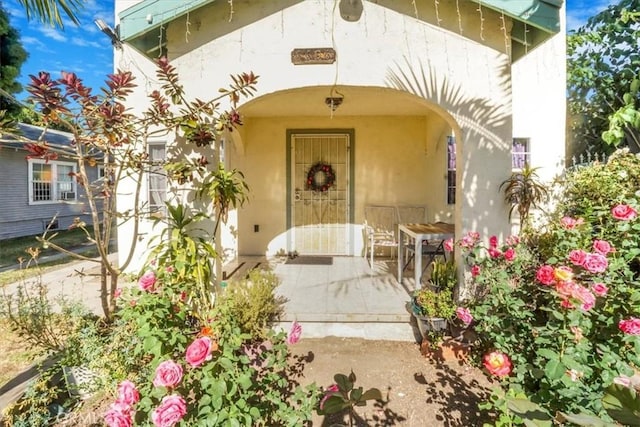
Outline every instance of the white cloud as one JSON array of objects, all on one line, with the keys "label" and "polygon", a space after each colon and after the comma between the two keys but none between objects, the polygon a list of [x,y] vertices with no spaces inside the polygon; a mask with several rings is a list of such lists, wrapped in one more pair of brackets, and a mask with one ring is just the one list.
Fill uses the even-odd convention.
[{"label": "white cloud", "polygon": [[23,36],[25,37],[21,37],[21,40],[22,44],[30,47],[34,47],[40,49],[46,48],[46,44],[44,43],[39,39],[35,37],[29,36]]},{"label": "white cloud", "polygon": [[[99,49],[106,47],[102,45],[95,41],[89,40],[83,39],[85,38],[75,37],[71,37],[71,42],[73,45],[85,47],[91,47]],[[107,42],[107,45],[110,49],[110,46]]]},{"label": "white cloud", "polygon": [[53,28],[45,26],[41,26],[37,29],[46,37],[52,39],[59,42],[63,42],[67,41],[67,37],[61,32]]}]

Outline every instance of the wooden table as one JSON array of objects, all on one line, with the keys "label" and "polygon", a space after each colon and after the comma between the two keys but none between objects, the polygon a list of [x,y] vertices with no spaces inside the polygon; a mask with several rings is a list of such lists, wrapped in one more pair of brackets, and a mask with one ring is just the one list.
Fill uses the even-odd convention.
[{"label": "wooden table", "polygon": [[415,289],[421,288],[422,264],[422,248],[423,242],[427,242],[435,240],[439,243],[450,238],[454,238],[454,234],[455,228],[454,224],[439,222],[437,223],[421,223],[399,224],[398,227],[398,274],[397,278],[399,283],[402,283],[402,277],[404,266],[404,251],[405,237],[412,238],[415,245],[415,263],[414,267]]}]

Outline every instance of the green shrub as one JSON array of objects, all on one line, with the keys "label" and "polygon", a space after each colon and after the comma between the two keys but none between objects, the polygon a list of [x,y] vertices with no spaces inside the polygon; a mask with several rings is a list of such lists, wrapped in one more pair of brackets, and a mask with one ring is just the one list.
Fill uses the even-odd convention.
[{"label": "green shrub", "polygon": [[283,312],[286,299],[280,296],[276,296],[274,292],[278,285],[278,280],[274,273],[255,269],[249,273],[249,277],[240,281],[230,283],[225,292],[220,295],[220,303],[229,305],[229,315],[235,319],[242,333],[258,338],[263,338],[267,330],[274,322],[278,321]]}]

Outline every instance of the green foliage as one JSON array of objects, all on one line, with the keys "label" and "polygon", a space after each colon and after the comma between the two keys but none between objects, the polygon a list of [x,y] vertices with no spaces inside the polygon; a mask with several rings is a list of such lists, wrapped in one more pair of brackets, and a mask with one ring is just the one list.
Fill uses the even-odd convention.
[{"label": "green foliage", "polygon": [[[204,230],[194,227],[198,223],[208,217],[202,212],[193,213],[186,206],[180,205],[172,205],[167,203],[167,217],[155,219],[155,223],[164,222],[163,232],[151,240],[152,250],[149,256],[150,262],[166,266],[171,268],[171,280],[177,283],[183,282],[191,284],[185,290],[187,296],[193,300],[196,305],[205,308],[212,308],[214,301],[214,295],[212,286],[214,278],[212,263],[217,256],[216,252],[211,241]],[[168,272],[158,271],[162,275]]]},{"label": "green foliage", "polygon": [[78,0],[17,0],[24,8],[27,15],[28,19],[35,17],[44,24],[64,28],[64,25],[62,13],[76,25],[80,25],[77,14],[84,6],[82,1]]},{"label": "green foliage", "polygon": [[382,401],[382,393],[376,388],[371,388],[365,391],[362,387],[355,388],[356,376],[352,371],[348,376],[341,374],[334,375],[335,384],[327,388],[323,398],[317,410],[318,415],[334,414],[348,410],[350,426],[353,422],[353,414],[355,406],[366,406],[368,400],[373,400]]},{"label": "green foliage", "polygon": [[638,23],[638,0],[620,0],[600,13],[590,18],[586,25],[569,34],[567,42],[568,107],[573,119],[571,127],[575,140],[593,149],[611,151],[610,147],[602,143],[602,134],[609,128],[609,118],[614,112],[619,111],[619,116],[626,115],[621,109],[626,105],[635,105],[636,111],[639,105],[637,93],[633,102],[624,99],[624,94],[630,93],[630,86],[634,80],[638,78],[637,71],[640,60],[640,27]]},{"label": "green foliage", "polygon": [[[156,279],[152,287],[127,289],[119,299],[121,306],[118,316],[125,324],[134,325],[132,344],[128,347],[139,363],[129,371],[128,378],[135,382],[142,397],[136,408],[136,422],[148,424],[151,413],[169,392],[166,387],[156,387],[151,383],[155,370],[162,361],[173,360],[182,366],[185,374],[179,384],[169,390],[187,398],[187,413],[183,418],[185,425],[242,425],[271,426],[300,425],[309,420],[313,408],[317,402],[316,386],[300,387],[298,382],[304,365],[303,357],[292,357],[289,351],[286,333],[265,329],[259,330],[259,335],[253,335],[245,332],[236,315],[250,295],[258,296],[271,305],[278,300],[265,296],[275,285],[273,276],[263,276],[255,272],[256,293],[247,286],[247,294],[224,294],[210,310],[194,310],[184,295],[193,283],[182,277],[178,280],[178,270],[161,262],[173,257],[160,258],[148,271],[154,271]],[[191,366],[186,362],[185,355],[193,341],[205,338],[211,342],[210,356],[201,365]],[[273,309],[262,311],[261,316],[273,313]]]},{"label": "green foliage", "polygon": [[528,219],[529,213],[532,208],[537,208],[547,200],[547,190],[544,184],[540,183],[536,172],[538,168],[531,168],[528,164],[520,171],[514,171],[509,178],[501,183],[500,190],[504,192],[505,200],[511,207],[509,213],[511,219],[514,210],[517,209],[519,216],[521,227],[526,227],[528,224]]},{"label": "green foliage", "polygon": [[276,276],[271,272],[254,269],[249,273],[249,277],[240,281],[230,283],[220,297],[220,303],[228,305],[231,317],[235,319],[241,332],[256,337],[264,337],[271,325],[281,317],[286,299],[275,295],[275,290],[279,284]]},{"label": "green foliage", "polygon": [[[10,95],[22,91],[22,86],[17,79],[20,75],[21,66],[27,60],[28,56],[20,41],[20,35],[18,31],[10,25],[9,18],[4,9],[0,5],[0,38],[2,42],[0,53],[0,88]],[[9,98],[4,94],[0,94],[0,109],[9,111],[12,115],[19,111],[20,107],[14,100]]]},{"label": "green foliage", "polygon": [[[461,240],[467,262],[472,266],[473,282],[476,292],[472,309],[480,352],[496,349],[508,355],[513,362],[513,372],[501,381],[507,390],[506,398],[496,398],[487,406],[508,425],[523,423],[530,425],[548,425],[548,419],[560,412],[600,418],[610,424],[613,415],[606,406],[605,391],[619,375],[631,375],[640,364],[640,336],[622,326],[620,322],[635,318],[640,310],[640,287],[637,262],[640,251],[640,219],[635,213],[640,205],[637,192],[638,158],[622,151],[614,155],[606,165],[595,165],[567,173],[560,191],[564,196],[557,204],[549,223],[540,231],[530,231],[522,240],[509,238],[503,244],[492,238],[488,248],[468,239]],[[628,216],[614,215],[615,208],[625,207]]]}]

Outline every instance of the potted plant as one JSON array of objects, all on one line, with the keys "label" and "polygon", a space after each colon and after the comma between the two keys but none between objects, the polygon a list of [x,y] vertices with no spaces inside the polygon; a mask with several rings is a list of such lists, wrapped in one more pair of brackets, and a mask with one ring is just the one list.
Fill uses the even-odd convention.
[{"label": "potted plant", "polygon": [[427,338],[433,341],[439,341],[444,333],[448,332],[449,320],[454,316],[456,309],[456,305],[453,298],[453,293],[457,278],[455,265],[452,260],[448,261],[435,260],[431,266],[431,276],[428,284],[414,292],[411,301],[411,309],[412,313],[416,319],[420,332],[423,338]]}]

